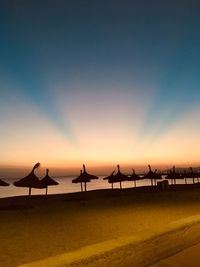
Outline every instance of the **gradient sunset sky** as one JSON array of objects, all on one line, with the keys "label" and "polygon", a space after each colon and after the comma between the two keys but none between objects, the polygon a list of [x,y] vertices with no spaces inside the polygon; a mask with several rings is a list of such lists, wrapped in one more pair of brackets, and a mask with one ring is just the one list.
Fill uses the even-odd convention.
[{"label": "gradient sunset sky", "polygon": [[138,1],[68,0],[28,0],[1,0],[0,5],[0,151],[0,166],[31,166],[38,161],[49,167],[53,166],[60,167],[81,166],[83,162],[91,166],[108,164],[113,165],[120,163],[125,165],[170,164],[200,165],[200,2],[191,0],[181,1],[172,0],[166,1],[142,0]]}]

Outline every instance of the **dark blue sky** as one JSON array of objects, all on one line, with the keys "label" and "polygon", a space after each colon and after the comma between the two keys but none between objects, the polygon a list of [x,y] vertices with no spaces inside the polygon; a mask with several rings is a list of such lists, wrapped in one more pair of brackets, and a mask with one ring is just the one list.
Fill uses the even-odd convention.
[{"label": "dark blue sky", "polygon": [[[76,138],[70,120],[70,114],[61,114],[54,97],[56,95],[64,94],[66,98],[66,105],[72,105],[75,97],[80,95],[90,106],[90,102],[97,104],[98,108],[110,97],[110,107],[120,105],[120,100],[116,105],[113,95],[125,95],[129,101],[137,102],[146,109],[145,117],[138,130],[140,136],[150,133],[158,137],[200,101],[200,92],[199,88],[200,80],[200,1],[187,0],[179,1],[88,1],[48,1],[2,0],[0,4],[0,78],[2,86],[0,95],[2,105],[9,100],[9,95],[21,96],[34,105],[62,132],[73,142]],[[133,109],[130,113],[129,124],[134,123],[137,114]],[[9,89],[3,86],[9,82]],[[146,106],[148,99],[152,100]]]}]

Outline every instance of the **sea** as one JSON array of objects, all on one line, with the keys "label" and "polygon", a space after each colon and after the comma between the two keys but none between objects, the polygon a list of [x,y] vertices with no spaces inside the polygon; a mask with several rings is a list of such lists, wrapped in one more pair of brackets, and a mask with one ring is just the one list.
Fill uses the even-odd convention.
[{"label": "sea", "polygon": [[[74,177],[60,177],[58,178],[54,178],[59,184],[56,186],[49,186],[48,189],[48,194],[61,194],[66,193],[79,192],[80,190],[80,184],[76,184],[72,183],[72,179],[74,179]],[[20,179],[11,179],[7,180],[4,180],[10,184],[10,185],[6,187],[0,187],[0,198],[3,198],[16,196],[27,195],[29,190],[28,188],[17,187],[13,185],[13,182],[18,180]],[[87,191],[92,190],[102,189],[106,189],[111,188],[111,184],[109,184],[107,180],[103,180],[103,176],[100,176],[98,180],[92,180],[91,182],[87,183]],[[43,195],[46,193],[46,189],[35,189],[33,188],[31,192],[32,195]],[[145,179],[143,180],[137,181],[137,186],[146,186],[151,185],[151,183],[150,179]],[[134,187],[134,182],[130,181],[124,181],[126,182],[122,182],[122,188],[129,188]],[[178,180],[177,178],[176,183],[179,184],[184,184],[186,180],[182,179]],[[188,184],[193,183],[193,180],[188,178],[187,181]],[[114,183],[114,188],[119,188],[119,183]]]}]

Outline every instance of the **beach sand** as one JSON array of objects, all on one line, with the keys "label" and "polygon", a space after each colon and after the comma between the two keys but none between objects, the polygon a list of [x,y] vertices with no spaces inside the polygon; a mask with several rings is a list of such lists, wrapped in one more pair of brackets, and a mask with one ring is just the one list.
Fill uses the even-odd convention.
[{"label": "beach sand", "polygon": [[175,267],[179,266],[184,267],[196,267],[200,266],[200,256],[199,258],[200,252],[200,243],[196,245],[182,251],[176,254],[161,261],[151,266],[152,267]]},{"label": "beach sand", "polygon": [[[159,254],[159,240],[165,242],[165,237],[155,239],[155,236],[161,235],[168,227],[174,223],[183,221],[187,218],[191,218],[189,228],[184,228],[176,235],[173,229],[173,238],[169,239],[171,243],[186,232],[187,234],[178,246],[182,249],[200,241],[200,236],[193,234],[200,232],[199,224],[191,228],[193,218],[199,222],[200,198],[200,188],[191,188],[187,190],[163,192],[146,192],[145,194],[143,189],[106,190],[90,191],[85,194],[78,193],[62,195],[43,196],[23,197],[0,199],[0,252],[0,266],[6,267],[22,265],[51,257],[60,257],[57,255],[70,255],[72,257],[83,254],[93,255],[95,251],[99,250],[103,252],[106,249],[105,257],[100,257],[103,261],[93,258],[86,263],[87,266],[132,266],[127,255],[127,261],[123,259],[123,250],[120,249],[120,245],[124,246],[130,255],[135,247],[133,245],[129,246],[129,242],[145,241],[145,238],[154,238],[152,249],[147,252],[148,243],[141,242],[137,254],[140,259],[144,256],[141,252],[150,254],[144,261],[139,260],[138,266],[146,266],[176,253],[179,248],[166,249]],[[116,250],[119,256],[120,261],[116,260],[116,253],[109,254],[110,247],[114,251],[118,246],[120,250]],[[34,266],[50,266],[51,259],[43,264],[40,263]],[[85,262],[80,263],[69,265],[72,266],[85,266]],[[64,264],[63,263],[59,266],[69,266]],[[169,245],[163,243],[163,247],[170,245]]]}]

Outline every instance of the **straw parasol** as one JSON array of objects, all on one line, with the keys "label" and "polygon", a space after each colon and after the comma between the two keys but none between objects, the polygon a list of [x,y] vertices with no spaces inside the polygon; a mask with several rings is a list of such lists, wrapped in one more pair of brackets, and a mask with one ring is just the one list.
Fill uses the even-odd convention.
[{"label": "straw parasol", "polygon": [[110,183],[112,184],[112,190],[113,188],[113,182],[112,182],[114,178],[114,174],[115,170],[108,176],[103,178],[103,180],[108,180],[108,182],[111,181]]},{"label": "straw parasol", "polygon": [[45,185],[43,186],[46,187],[46,194],[47,196],[48,186],[52,186],[60,184],[59,183],[51,178],[49,175],[49,169],[46,169],[46,173],[45,177],[41,180],[41,184]]},{"label": "straw parasol", "polygon": [[186,170],[184,170],[184,174],[183,172],[182,176],[185,180],[186,185],[187,183],[187,178],[192,178],[193,180],[193,185],[195,182],[195,178],[197,178],[197,180],[199,175],[196,171],[195,173],[192,167],[188,168],[190,169],[190,172],[186,172]]},{"label": "straw parasol", "polygon": [[127,181],[134,181],[134,185],[136,188],[136,181],[139,180],[144,179],[142,178],[138,175],[136,174],[134,169],[131,170],[133,171],[132,175],[127,178]]},{"label": "straw parasol", "polygon": [[86,190],[86,183],[91,181],[90,180],[90,179],[84,177],[83,174],[82,170],[80,170],[80,175],[76,178],[72,180],[72,183],[80,183],[81,185],[81,192],[83,192],[83,187],[82,185],[84,182],[85,186],[85,192]]},{"label": "straw parasol", "polygon": [[173,180],[175,185],[176,183],[176,179],[184,179],[183,175],[181,175],[181,174],[176,172],[175,167],[174,165],[172,170],[170,170],[170,173],[164,178],[169,179],[171,179],[171,183],[173,183]]},{"label": "straw parasol", "polygon": [[[90,180],[99,179],[97,176],[89,174],[90,173],[87,173],[85,165],[83,163],[83,171],[82,175],[85,180]],[[86,190],[86,181],[85,183],[85,192]]]},{"label": "straw parasol", "polygon": [[109,183],[113,183],[118,182],[120,183],[120,189],[122,189],[122,181],[127,181],[128,177],[122,173],[121,174],[120,167],[118,164],[117,167],[118,171],[116,175],[113,175],[115,176],[111,179],[107,181],[109,181]]},{"label": "straw parasol", "polygon": [[98,179],[100,178],[94,175],[89,174],[87,173],[85,165],[83,163],[83,174],[82,172],[83,176],[84,176],[90,179],[91,180]]},{"label": "straw parasol", "polygon": [[23,178],[18,181],[14,182],[13,184],[18,187],[28,187],[29,189],[29,197],[31,194],[31,189],[34,188],[44,188],[41,183],[41,182],[37,176],[36,176],[34,172],[38,167],[39,169],[40,163],[36,163],[38,164],[35,164],[32,170],[27,176]]},{"label": "straw parasol", "polygon": [[193,179],[193,185],[195,182],[195,177],[196,179],[198,175],[195,173],[192,167],[190,167],[190,171],[191,171],[189,175],[190,176],[188,177]]},{"label": "straw parasol", "polygon": [[151,181],[151,185],[153,186],[154,185],[153,182],[153,180],[156,185],[156,180],[159,179],[159,180],[162,179],[161,175],[160,175],[156,173],[157,171],[157,169],[155,169],[154,173],[151,169],[151,167],[152,166],[148,165],[149,171],[146,175],[143,176],[144,179],[150,179]]},{"label": "straw parasol", "polygon": [[10,185],[6,182],[0,179],[0,186],[8,186]]},{"label": "straw parasol", "polygon": [[92,181],[90,180],[98,179],[98,177],[90,174],[88,173],[87,172],[84,163],[83,165],[83,173],[81,170],[80,176],[79,176],[71,181],[73,182],[71,183],[81,183],[81,191],[83,191],[82,187],[82,183],[84,183],[85,187],[85,191],[87,191],[86,188],[87,181],[88,182]]}]

